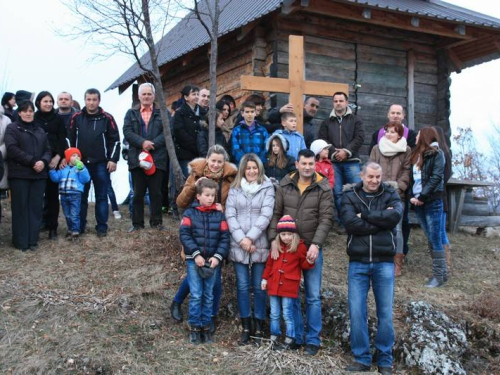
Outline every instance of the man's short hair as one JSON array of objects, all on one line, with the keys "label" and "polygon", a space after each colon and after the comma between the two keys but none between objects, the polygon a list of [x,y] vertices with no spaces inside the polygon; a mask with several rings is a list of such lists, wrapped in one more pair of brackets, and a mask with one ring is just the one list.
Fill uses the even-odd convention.
[{"label": "man's short hair", "polygon": [[241,108],[242,112],[245,108],[251,108],[255,110],[256,108],[256,104],[254,102],[250,101],[245,101],[241,106]]},{"label": "man's short hair", "polygon": [[88,95],[97,95],[99,101],[101,100],[101,96],[100,91],[94,88],[91,88],[86,90],[84,96],[84,100],[87,96]]},{"label": "man's short hair", "polygon": [[340,92],[335,92],[332,97],[333,98],[338,95],[343,95],[346,101],[348,101],[348,95],[346,93],[342,92],[338,91]]},{"label": "man's short hair", "polygon": [[296,114],[292,112],[285,112],[281,114],[281,121],[283,122],[287,120],[289,118],[297,118]]},{"label": "man's short hair", "polygon": [[362,168],[361,172],[363,175],[367,172],[366,171],[368,168],[376,170],[382,170],[382,169],[381,165],[375,162],[367,162]]},{"label": "man's short hair", "polygon": [[309,100],[313,99],[318,101],[319,103],[319,100],[315,97],[310,96],[306,96],[305,100],[304,101],[304,105],[308,104]]},{"label": "man's short hair", "polygon": [[217,193],[218,189],[218,184],[213,180],[206,178],[205,178],[195,184],[196,188],[196,194],[202,194],[204,189],[214,189]]},{"label": "man's short hair", "polygon": [[388,109],[388,113],[392,107],[393,106],[400,106],[402,109],[402,113],[405,114],[405,109],[403,105],[398,103],[394,103],[390,105]]},{"label": "man's short hair", "polygon": [[57,97],[58,100],[60,96],[66,94],[64,95],[69,95],[71,100],[73,100],[73,99],[72,95],[68,92],[65,91],[61,92],[60,92]]},{"label": "man's short hair", "polygon": [[146,82],[141,84],[138,89],[138,93],[140,94],[143,89],[146,88],[150,88],[154,96],[156,93],[156,91],[154,85],[152,83]]},{"label": "man's short hair", "polygon": [[314,152],[309,149],[301,149],[298,154],[297,161],[300,161],[301,157],[308,158],[315,158],[315,156]]}]

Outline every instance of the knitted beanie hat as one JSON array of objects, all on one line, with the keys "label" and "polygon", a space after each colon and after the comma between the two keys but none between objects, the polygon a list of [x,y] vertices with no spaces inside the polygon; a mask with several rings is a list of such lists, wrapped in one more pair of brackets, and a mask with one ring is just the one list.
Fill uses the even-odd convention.
[{"label": "knitted beanie hat", "polygon": [[286,215],[281,218],[277,224],[276,231],[277,229],[277,233],[288,232],[297,233],[296,224],[294,219],[289,215]]},{"label": "knitted beanie hat", "polygon": [[76,153],[80,158],[81,159],[82,157],[81,153],[79,149],[74,147],[73,147],[66,149],[64,152],[65,157],[67,161],[68,162],[69,162],[72,155]]},{"label": "knitted beanie hat", "polygon": [[147,151],[142,151],[139,155],[139,165],[144,171],[147,176],[151,176],[152,175],[156,172],[156,168],[152,155]]}]

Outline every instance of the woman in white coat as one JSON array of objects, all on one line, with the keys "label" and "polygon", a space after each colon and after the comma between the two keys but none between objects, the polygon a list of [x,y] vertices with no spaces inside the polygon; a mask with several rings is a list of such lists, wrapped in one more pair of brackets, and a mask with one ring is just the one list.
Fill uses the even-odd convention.
[{"label": "woman in white coat", "polygon": [[[233,262],[236,274],[238,307],[243,329],[240,344],[244,345],[249,343],[252,314],[253,312],[256,343],[259,344],[262,337],[262,329],[266,316],[266,294],[261,288],[262,276],[269,251],[269,244],[266,232],[272,216],[274,207],[275,195],[273,184],[265,175],[263,164],[258,156],[252,153],[246,155],[241,159],[237,175],[229,192],[226,204],[226,217],[231,235],[231,239],[229,259]],[[252,310],[251,292],[252,287],[254,296],[253,308]]]}]

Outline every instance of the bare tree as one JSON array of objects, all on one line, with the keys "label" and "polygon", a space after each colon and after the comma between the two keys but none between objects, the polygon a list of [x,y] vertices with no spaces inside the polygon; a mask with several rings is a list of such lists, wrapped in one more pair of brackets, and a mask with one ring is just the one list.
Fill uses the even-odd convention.
[{"label": "bare tree", "polygon": [[190,16],[195,17],[201,24],[207,33],[210,39],[209,77],[210,83],[209,122],[209,147],[215,144],[216,110],[217,82],[218,45],[218,39],[220,35],[219,20],[222,12],[230,4],[232,0],[193,0],[193,5],[187,6],[178,2],[183,8],[192,12]]},{"label": "bare tree", "polygon": [[[84,37],[101,48],[95,53],[99,56],[110,55],[118,52],[132,56],[143,71],[146,79],[154,84],[159,105],[167,149],[175,177],[176,186],[179,190],[185,182],[176,154],[168,117],[165,96],[158,61],[158,57],[166,41],[163,37],[169,23],[175,19],[175,11],[173,2],[166,0],[66,0],[65,4],[69,9],[80,21],[71,33],[65,35],[79,38]],[[155,35],[162,41],[155,44]]]}]

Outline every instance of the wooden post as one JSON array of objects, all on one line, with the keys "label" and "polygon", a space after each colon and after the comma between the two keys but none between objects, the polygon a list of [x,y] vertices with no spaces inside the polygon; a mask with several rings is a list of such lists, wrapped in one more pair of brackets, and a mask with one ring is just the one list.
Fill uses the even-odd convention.
[{"label": "wooden post", "polygon": [[[290,43],[289,56],[289,71],[290,91],[290,95],[289,99],[293,106],[297,119],[297,124],[303,124],[303,111],[305,70],[304,42],[303,37],[291,35],[289,39]],[[302,133],[303,129],[300,130]]]},{"label": "wooden post", "polygon": [[408,87],[407,98],[407,112],[408,128],[414,130],[415,128],[415,97],[414,86],[415,58],[414,51],[409,49],[408,54],[408,63],[407,61],[408,67],[407,66],[408,74],[408,78],[407,83]]}]

